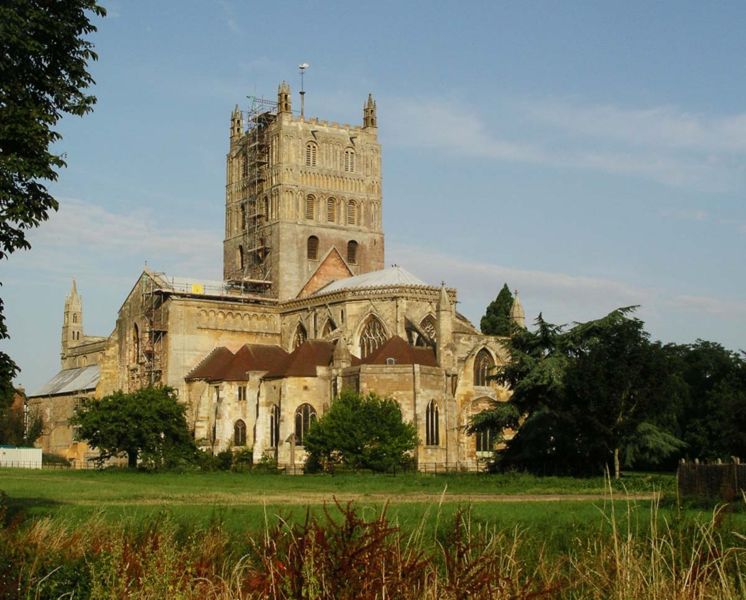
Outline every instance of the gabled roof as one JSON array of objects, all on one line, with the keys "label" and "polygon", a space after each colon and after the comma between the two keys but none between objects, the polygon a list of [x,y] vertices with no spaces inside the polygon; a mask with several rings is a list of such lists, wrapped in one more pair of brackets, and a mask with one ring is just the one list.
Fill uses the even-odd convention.
[{"label": "gabled roof", "polygon": [[321,261],[314,273],[310,276],[299,293],[298,297],[304,297],[314,293],[321,288],[334,281],[349,279],[354,275],[347,263],[336,248],[332,247]]},{"label": "gabled roof", "polygon": [[315,377],[317,374],[317,367],[321,366],[325,367],[331,365],[334,349],[334,344],[330,342],[318,340],[311,340],[303,343],[288,356],[283,365],[276,369],[270,371],[264,376],[268,378],[289,377]]},{"label": "gabled roof", "polygon": [[320,295],[347,289],[352,289],[376,287],[391,287],[408,286],[431,287],[420,279],[403,268],[398,266],[362,274],[357,276],[346,278],[336,280],[317,290],[313,295]]},{"label": "gabled roof", "polygon": [[387,359],[394,359],[395,364],[415,364],[438,367],[435,351],[429,347],[416,347],[412,346],[405,340],[398,336],[393,336],[386,341],[383,345],[370,355],[361,361],[362,364],[379,365],[387,364]]},{"label": "gabled roof", "polygon": [[278,368],[284,364],[288,356],[287,352],[280,347],[275,345],[245,344],[235,354],[225,347],[217,347],[184,378],[188,381],[200,380],[211,381],[247,381],[247,372],[254,371],[264,372]]},{"label": "gabled roof", "polygon": [[34,394],[28,396],[30,397],[59,395],[90,391],[95,389],[100,377],[100,370],[98,365],[88,365],[90,366],[62,370]]}]

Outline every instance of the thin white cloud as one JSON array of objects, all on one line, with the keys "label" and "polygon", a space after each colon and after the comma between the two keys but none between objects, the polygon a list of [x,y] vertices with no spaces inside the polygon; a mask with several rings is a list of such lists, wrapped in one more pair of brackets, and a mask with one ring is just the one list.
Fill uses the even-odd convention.
[{"label": "thin white cloud", "polygon": [[[393,134],[393,143],[438,150],[458,156],[527,163],[552,167],[571,168],[642,177],[671,186],[695,188],[708,191],[730,190],[743,185],[746,153],[746,115],[738,115],[725,119],[703,120],[665,108],[626,111],[612,107],[576,106],[561,102],[509,102],[489,121],[476,110],[463,103],[419,98],[390,98],[381,104]],[[526,123],[525,133],[508,135],[505,131],[512,130],[511,121]]]}]

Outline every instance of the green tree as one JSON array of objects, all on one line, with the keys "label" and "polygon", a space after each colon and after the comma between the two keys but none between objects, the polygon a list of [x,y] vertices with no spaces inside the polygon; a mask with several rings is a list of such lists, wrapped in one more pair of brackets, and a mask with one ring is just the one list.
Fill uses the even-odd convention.
[{"label": "green tree", "polygon": [[514,299],[506,282],[495,299],[488,306],[485,313],[480,322],[480,326],[482,333],[489,335],[509,336],[512,332],[510,314]]},{"label": "green tree", "polygon": [[102,460],[126,454],[129,468],[136,467],[139,459],[144,466],[155,468],[172,466],[181,461],[193,461],[196,448],[185,419],[185,406],[178,402],[173,389],[168,387],[148,387],[131,393],[117,392],[100,399],[83,399],[69,423],[79,428],[77,437],[100,451]]},{"label": "green tree", "polygon": [[0,419],[0,444],[4,444],[16,446],[33,446],[34,442],[41,436],[43,429],[43,421],[40,415],[35,411],[25,412],[24,406],[25,402],[12,402],[20,398],[25,401],[25,396],[22,391],[13,390],[13,395],[8,405],[8,409],[4,411]]},{"label": "green tree", "polygon": [[404,422],[399,404],[393,399],[380,397],[374,394],[363,395],[345,389],[332,403],[329,409],[311,428],[304,440],[304,445],[309,454],[307,468],[312,471],[321,469],[332,470],[337,463],[353,469],[369,469],[381,472],[404,466],[410,461],[410,453],[417,445],[416,429],[412,424]]},{"label": "green tree", "polygon": [[518,431],[500,458],[501,464],[541,472],[580,474],[595,473],[608,466],[618,478],[623,459],[658,458],[679,450],[682,444],[660,421],[659,414],[665,414],[675,386],[667,356],[660,344],[651,343],[641,321],[630,316],[632,307],[615,310],[601,319],[578,324],[569,329],[547,323],[540,315],[535,332],[517,331],[508,343],[511,361],[496,374],[496,380],[512,389],[511,400],[475,417],[470,424],[470,431],[513,429]]},{"label": "green tree", "polygon": [[[90,41],[85,37],[96,30],[89,20],[89,13],[104,17],[106,11],[91,0],[67,0],[60,2],[37,0],[4,0],[0,5],[0,261],[16,250],[30,248],[25,232],[48,218],[49,211],[57,209],[58,203],[47,190],[43,182],[57,180],[57,170],[65,166],[63,156],[52,152],[51,145],[62,138],[54,128],[64,114],[83,115],[92,109],[95,98],[84,91],[94,82],[87,70],[88,62],[97,58]],[[7,388],[19,369],[6,353],[0,352],[0,419],[7,417],[9,408]],[[9,338],[3,312],[3,302],[0,298],[0,339]]]}]

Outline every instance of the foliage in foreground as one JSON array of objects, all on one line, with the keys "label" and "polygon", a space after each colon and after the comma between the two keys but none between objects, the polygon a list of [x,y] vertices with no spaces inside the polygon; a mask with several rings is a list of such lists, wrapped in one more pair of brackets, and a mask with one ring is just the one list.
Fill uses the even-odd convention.
[{"label": "foliage in foreground", "polygon": [[366,469],[383,472],[405,467],[411,462],[410,453],[417,445],[416,429],[412,424],[404,422],[399,403],[392,399],[380,397],[373,393],[364,396],[346,389],[332,403],[329,409],[311,428],[303,443],[308,452],[307,471],[323,470],[332,471],[337,464],[353,469]]},{"label": "foliage in foreground", "polygon": [[[89,62],[98,59],[87,36],[97,30],[90,20],[91,15],[104,16],[106,11],[93,0],[66,0],[62,2],[40,2],[36,0],[6,0],[0,4],[0,138],[0,260],[7,259],[13,251],[31,248],[25,233],[47,219],[49,212],[58,208],[58,203],[47,190],[44,181],[56,181],[59,169],[65,166],[64,156],[52,153],[51,146],[62,138],[55,127],[65,113],[80,116],[90,112],[96,99],[85,92],[94,82],[87,70]],[[0,351],[0,418],[9,405],[4,405],[13,377],[18,373],[18,367],[6,353]],[[3,302],[0,298],[0,340],[9,337],[3,313]]]},{"label": "foliage in foreground", "polygon": [[15,598],[93,598],[246,599],[253,598],[354,599],[393,598],[409,599],[546,598],[728,600],[743,597],[746,586],[743,570],[746,551],[743,545],[723,541],[719,512],[708,523],[693,528],[657,523],[657,509],[650,510],[650,527],[623,526],[612,509],[604,526],[611,533],[578,540],[561,556],[550,556],[530,544],[535,531],[500,531],[478,524],[463,510],[432,539],[420,528],[408,537],[388,521],[384,512],[371,520],[363,519],[353,507],[336,505],[319,517],[308,515],[304,523],[285,523],[281,519],[258,534],[229,535],[217,522],[204,529],[179,527],[166,517],[138,524],[109,525],[95,518],[75,528],[43,518],[27,525],[7,524],[0,530],[0,600]]},{"label": "foliage in foreground", "polygon": [[143,466],[154,468],[173,467],[185,462],[193,462],[196,454],[196,448],[185,418],[185,406],[178,402],[173,389],[168,387],[147,387],[128,394],[120,391],[99,399],[83,399],[70,421],[71,425],[79,427],[78,438],[85,440],[92,446],[100,450],[102,460],[126,454],[129,467],[135,468],[140,460]]}]

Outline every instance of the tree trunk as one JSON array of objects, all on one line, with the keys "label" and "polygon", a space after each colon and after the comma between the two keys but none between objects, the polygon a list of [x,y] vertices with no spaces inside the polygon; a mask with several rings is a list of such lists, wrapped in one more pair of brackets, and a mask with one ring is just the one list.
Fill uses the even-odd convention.
[{"label": "tree trunk", "polygon": [[620,451],[617,446],[614,450],[614,479],[619,481],[620,477],[620,464],[619,455]]},{"label": "tree trunk", "polygon": [[128,468],[129,468],[133,469],[137,467],[137,454],[138,456],[137,450],[129,450],[127,451],[128,457]]}]

